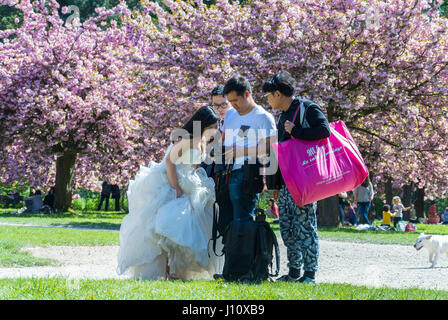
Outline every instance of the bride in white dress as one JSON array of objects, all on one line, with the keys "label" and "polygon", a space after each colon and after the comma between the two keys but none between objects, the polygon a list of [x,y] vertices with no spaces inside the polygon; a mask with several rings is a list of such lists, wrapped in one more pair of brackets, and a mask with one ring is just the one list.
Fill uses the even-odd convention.
[{"label": "bride in white dress", "polygon": [[[158,280],[163,279],[212,279],[213,274],[222,272],[223,259],[216,256],[207,247],[212,234],[213,205],[215,200],[214,182],[199,165],[204,160],[206,142],[217,133],[219,116],[212,107],[207,106],[201,108],[194,114],[183,128],[189,135],[169,146],[162,162],[158,163],[151,161],[147,167],[142,166],[134,180],[130,181],[128,192],[129,212],[123,220],[120,230],[120,243],[117,272],[137,278]],[[193,122],[196,126],[200,120],[201,137],[193,137]]]}]

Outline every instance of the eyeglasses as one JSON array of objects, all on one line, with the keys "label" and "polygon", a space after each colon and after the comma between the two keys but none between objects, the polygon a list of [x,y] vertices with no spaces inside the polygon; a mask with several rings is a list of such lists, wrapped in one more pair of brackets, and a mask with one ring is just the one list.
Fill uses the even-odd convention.
[{"label": "eyeglasses", "polygon": [[227,107],[228,106],[228,102],[223,102],[225,103],[217,104],[213,104],[214,107],[218,109],[222,109]]},{"label": "eyeglasses", "polygon": [[265,94],[264,93],[263,98],[267,98],[271,93],[272,95],[272,92],[269,92]]}]

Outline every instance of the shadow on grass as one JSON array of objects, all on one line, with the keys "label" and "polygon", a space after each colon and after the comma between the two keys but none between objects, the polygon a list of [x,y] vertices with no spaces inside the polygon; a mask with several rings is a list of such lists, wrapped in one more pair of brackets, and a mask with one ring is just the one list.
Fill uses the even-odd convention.
[{"label": "shadow on grass", "polygon": [[18,214],[13,212],[18,210],[6,209],[0,209],[0,218],[18,218],[16,217],[24,218],[71,218],[69,217],[75,218],[80,217],[89,218],[112,219],[116,219],[125,216],[125,213],[121,211],[77,211],[58,213],[26,213]]},{"label": "shadow on grass", "polygon": [[103,223],[87,222],[71,222],[67,224],[50,223],[52,224],[48,224],[55,227],[68,228],[89,229],[105,229],[113,231],[119,231],[121,224],[115,223],[107,223],[101,222]]}]

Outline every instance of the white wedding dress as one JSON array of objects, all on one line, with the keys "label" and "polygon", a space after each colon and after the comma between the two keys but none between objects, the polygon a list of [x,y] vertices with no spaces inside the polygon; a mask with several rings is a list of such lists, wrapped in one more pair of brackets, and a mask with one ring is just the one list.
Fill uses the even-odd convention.
[{"label": "white wedding dress", "polygon": [[[166,172],[165,161],[173,145],[170,145],[162,162],[158,163],[151,161],[147,167],[142,166],[134,180],[130,181],[128,192],[129,213],[124,217],[120,230],[120,243],[117,272],[137,278],[158,280],[167,278],[166,271],[167,259],[170,270],[170,276],[185,280],[194,279],[211,279],[213,274],[222,272],[223,259],[215,255],[207,246],[212,235],[213,204],[215,200],[214,182],[212,178],[207,177],[205,170],[200,167],[196,170],[192,164],[200,164],[204,157],[198,149],[190,149],[186,152],[175,162],[179,185],[184,193],[180,198],[176,198],[176,191],[170,186]],[[222,246],[221,242],[217,240],[217,245]]]}]

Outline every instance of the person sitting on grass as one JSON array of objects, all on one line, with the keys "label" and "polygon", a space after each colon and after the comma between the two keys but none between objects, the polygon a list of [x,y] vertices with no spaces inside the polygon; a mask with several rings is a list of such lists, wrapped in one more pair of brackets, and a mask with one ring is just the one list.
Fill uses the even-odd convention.
[{"label": "person sitting on grass", "polygon": [[42,208],[43,204],[42,195],[40,190],[36,190],[34,194],[30,192],[30,197],[24,198],[25,203],[25,207],[21,208],[18,212],[19,214],[24,213],[38,213],[41,208]]},{"label": "person sitting on grass", "polygon": [[441,212],[441,217],[440,222],[441,220],[442,224],[448,224],[448,207],[446,208],[445,209],[445,210]]},{"label": "person sitting on grass", "polygon": [[5,200],[6,208],[9,208],[9,205],[12,205],[12,208],[15,208],[20,202],[23,198],[15,188],[11,193],[6,196],[5,195]]},{"label": "person sitting on grass", "polygon": [[48,192],[48,193],[45,197],[43,203],[43,207],[39,210],[45,213],[52,213],[56,210],[54,209],[55,193],[55,187],[51,187]]},{"label": "person sitting on grass", "polygon": [[391,213],[390,209],[390,205],[385,204],[383,207],[383,218],[381,226],[389,228],[391,228],[391,218],[395,217],[397,214],[397,212]]},{"label": "person sitting on grass", "polygon": [[357,216],[355,211],[352,206],[351,202],[347,200],[345,200],[344,207],[344,225],[351,226],[356,226],[357,224]]},{"label": "person sitting on grass", "polygon": [[416,215],[416,211],[413,207],[410,211],[410,217],[409,222],[414,223],[420,223],[420,222]]}]

